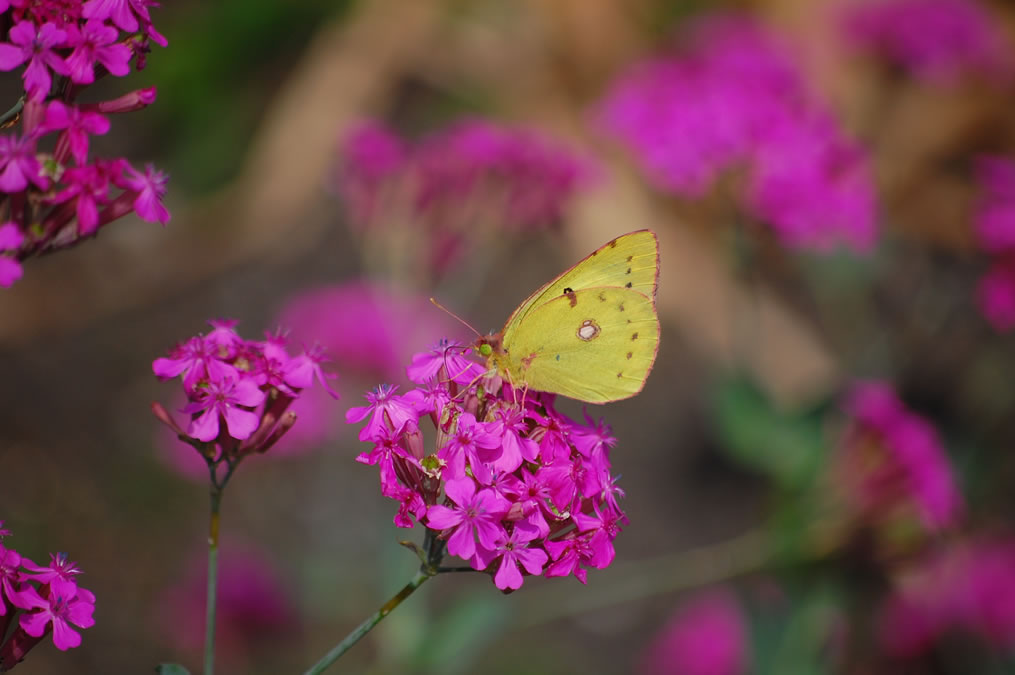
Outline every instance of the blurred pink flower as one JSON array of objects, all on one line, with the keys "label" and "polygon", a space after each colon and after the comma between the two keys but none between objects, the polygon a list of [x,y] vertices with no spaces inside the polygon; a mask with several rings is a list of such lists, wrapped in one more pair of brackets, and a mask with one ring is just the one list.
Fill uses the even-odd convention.
[{"label": "blurred pink flower", "polygon": [[994,264],[986,274],[980,279],[977,289],[977,301],[981,312],[995,330],[1002,333],[1011,331],[1015,326],[1015,255]]},{"label": "blurred pink flower", "polygon": [[980,279],[977,290],[977,302],[983,315],[997,332],[1009,332],[1015,325],[1015,160],[998,156],[985,156],[978,159],[976,166],[976,177],[980,190],[974,214],[974,230],[981,249],[991,257],[991,265],[988,272]]},{"label": "blurred pink flower", "polygon": [[[262,551],[227,539],[220,547],[218,578],[216,647],[223,660],[238,666],[250,658],[249,653],[266,641],[277,640],[280,634],[292,633],[298,626],[299,614],[282,574]],[[204,643],[207,566],[206,553],[194,555],[186,566],[183,576],[176,584],[164,591],[163,600],[155,605],[159,608],[159,620],[171,645],[183,652],[200,653]]]},{"label": "blurred pink flower", "polygon": [[680,50],[636,65],[613,84],[596,112],[602,127],[626,145],[657,187],[684,197],[697,198],[711,190],[722,175],[740,168],[747,169],[745,191],[738,198],[749,216],[770,226],[787,246],[825,249],[841,241],[861,252],[870,249],[875,239],[875,203],[873,177],[864,151],[844,134],[828,108],[806,87],[790,50],[758,22],[746,15],[716,14],[693,23]]},{"label": "blurred pink flower", "polygon": [[1015,645],[1015,540],[1009,538],[974,541],[951,547],[922,560],[898,579],[894,592],[882,607],[878,624],[880,641],[888,653],[897,657],[911,657],[927,650],[948,631],[957,630],[977,636],[987,644],[997,648],[1009,649]]},{"label": "blurred pink flower", "polygon": [[391,381],[404,379],[404,365],[411,357],[420,343],[434,343],[444,335],[462,332],[458,325],[424,296],[396,292],[368,282],[353,282],[310,289],[293,296],[280,313],[278,324],[290,327],[289,338],[296,342],[312,339],[320,343],[341,372],[362,374],[371,378]]},{"label": "blurred pink flower", "polygon": [[579,157],[555,139],[531,129],[510,127],[479,119],[465,119],[411,144],[377,121],[357,125],[343,140],[335,181],[353,228],[379,238],[394,232],[418,236],[419,259],[430,276],[441,276],[478,241],[486,241],[506,233],[548,227],[559,221],[569,200],[594,177],[596,170],[589,159]]},{"label": "blurred pink flower", "polygon": [[879,520],[895,509],[913,509],[925,528],[932,531],[949,527],[957,521],[963,510],[962,498],[957,488],[946,454],[932,425],[924,419],[906,409],[889,384],[877,381],[858,382],[848,394],[845,406],[853,421],[846,434],[839,477],[846,489],[848,496],[864,514]]},{"label": "blurred pink flower", "polygon": [[975,176],[980,189],[974,215],[974,226],[976,235],[981,248],[991,254],[1015,253],[1015,160],[1007,157],[995,156],[984,156],[977,159],[975,170]]},{"label": "blurred pink flower", "polygon": [[749,649],[746,621],[739,603],[733,594],[726,590],[714,590],[699,594],[683,605],[652,642],[643,656],[639,671],[646,675],[739,675],[747,672]]},{"label": "blurred pink flower", "polygon": [[889,62],[903,68],[919,79],[939,84],[952,84],[963,75],[980,75],[1003,80],[1011,75],[1013,63],[1010,45],[996,20],[982,4],[973,0],[886,0],[857,3],[844,14],[843,26],[846,39],[856,48],[876,53]]}]

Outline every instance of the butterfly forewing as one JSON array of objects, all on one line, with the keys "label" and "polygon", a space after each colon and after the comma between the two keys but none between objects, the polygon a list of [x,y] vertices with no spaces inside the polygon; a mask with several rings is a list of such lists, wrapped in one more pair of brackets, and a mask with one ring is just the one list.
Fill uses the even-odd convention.
[{"label": "butterfly forewing", "polygon": [[531,308],[513,332],[505,362],[514,382],[523,382],[532,389],[554,393],[593,403],[600,403],[627,398],[641,391],[654,362],[659,343],[659,324],[653,298],[635,290],[616,286],[583,288],[554,298]]},{"label": "butterfly forewing", "polygon": [[638,291],[654,301],[658,279],[658,246],[656,235],[648,230],[640,230],[623,235],[606,244],[529,296],[510,316],[502,332],[505,345],[513,341],[513,334],[523,319],[535,308],[544,303],[563,296],[566,290],[576,291],[595,287],[614,286]]}]

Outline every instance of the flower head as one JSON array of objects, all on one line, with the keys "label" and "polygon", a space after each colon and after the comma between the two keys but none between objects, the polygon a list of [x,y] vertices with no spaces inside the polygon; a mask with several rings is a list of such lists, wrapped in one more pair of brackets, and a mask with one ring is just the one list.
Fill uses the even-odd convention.
[{"label": "flower head", "polygon": [[181,377],[187,403],[181,410],[191,418],[184,430],[161,405],[153,404],[155,414],[181,438],[198,449],[206,462],[216,465],[223,461],[233,464],[249,453],[266,451],[293,427],[296,417],[289,408],[315,380],[323,382],[327,375],[320,367],[324,354],[318,349],[294,358],[285,351],[285,338],[278,335],[270,336],[264,341],[243,340],[234,330],[235,321],[212,321],[213,331],[206,336],[198,335],[172,349],[169,355],[153,361],[153,372],[162,380]]},{"label": "flower head", "polygon": [[[570,576],[585,584],[588,568],[606,568],[614,558],[613,542],[626,518],[618,505],[607,449],[615,442],[604,422],[582,425],[555,411],[552,396],[513,390],[469,358],[452,343],[442,342],[435,349],[414,356],[409,371],[419,386],[400,396],[392,385],[383,385],[367,395],[370,405],[349,410],[346,417],[352,423],[368,420],[359,436],[374,447],[357,458],[358,462],[379,467],[382,494],[400,502],[395,522],[399,527],[413,527],[416,521],[439,533],[451,553],[468,561],[473,568],[490,572],[497,587],[507,592],[521,587],[525,575]],[[428,447],[425,428],[431,425],[436,435],[436,443]],[[470,372],[479,367],[476,377],[455,378],[455,371]]]},{"label": "flower head", "polygon": [[997,22],[982,5],[974,0],[888,0],[881,2],[857,4],[845,13],[843,24],[846,37],[855,48],[876,53],[887,61],[906,70],[916,77],[933,83],[950,84],[967,74],[985,75],[994,79],[1003,79],[1012,75],[1011,47]]},{"label": "flower head", "polygon": [[545,228],[558,222],[566,204],[596,173],[588,159],[580,158],[549,137],[530,129],[512,128],[477,119],[461,120],[410,145],[393,131],[376,122],[358,125],[344,138],[339,169],[336,174],[336,188],[345,203],[352,225],[380,243],[394,235],[415,242],[407,248],[421,252],[410,261],[418,278],[440,277],[467,255],[475,241],[514,232]]},{"label": "flower head", "polygon": [[907,410],[886,382],[861,382],[854,386],[847,399],[846,409],[854,420],[845,438],[840,476],[851,500],[862,513],[876,519],[888,517],[895,512],[912,512],[927,530],[937,531],[955,524],[963,512],[963,504],[946,455],[935,430],[926,420]]},{"label": "flower head", "polygon": [[825,249],[842,242],[859,251],[869,250],[875,238],[875,192],[868,160],[857,144],[846,136],[827,107],[806,86],[788,47],[753,19],[737,15],[715,15],[693,23],[680,50],[635,65],[612,85],[598,109],[597,117],[603,128],[627,147],[650,178],[661,189],[686,197],[697,198],[711,190],[722,176],[740,169],[746,174],[737,199],[747,215],[770,226],[786,246]]}]

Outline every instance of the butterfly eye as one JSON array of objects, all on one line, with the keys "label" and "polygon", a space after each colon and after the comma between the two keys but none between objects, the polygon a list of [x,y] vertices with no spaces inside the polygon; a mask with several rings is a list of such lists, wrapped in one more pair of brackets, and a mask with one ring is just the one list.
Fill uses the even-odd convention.
[{"label": "butterfly eye", "polygon": [[487,343],[483,343],[479,346],[478,350],[480,354],[485,357],[489,357],[493,351],[491,346]]}]

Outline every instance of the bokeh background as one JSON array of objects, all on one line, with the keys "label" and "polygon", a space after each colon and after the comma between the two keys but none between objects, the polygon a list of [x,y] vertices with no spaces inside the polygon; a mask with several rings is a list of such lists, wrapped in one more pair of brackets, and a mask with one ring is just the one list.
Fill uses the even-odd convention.
[{"label": "bokeh background", "polygon": [[[288,448],[245,462],[230,485],[224,501],[220,671],[252,673],[300,672],[410,579],[417,559],[397,542],[422,536],[391,525],[396,505],[380,496],[376,470],[352,461],[363,449],[343,415],[376,382],[405,383],[400,366],[442,334],[469,340],[469,333],[424,301],[432,294],[482,331],[495,330],[529,292],[615,235],[646,227],[659,233],[662,260],[658,304],[664,332],[656,365],[641,396],[588,411],[612,425],[629,523],[617,541],[617,560],[582,586],[573,579],[529,579],[521,591],[505,597],[481,574],[434,578],[349,653],[338,668],[365,673],[530,672],[1001,673],[1015,670],[1015,571],[999,571],[983,602],[997,610],[987,636],[956,619],[917,650],[886,647],[885,606],[933,561],[987,540],[1011,548],[1015,357],[1011,335],[978,304],[978,282],[998,257],[977,239],[978,158],[1015,151],[1012,9],[1004,3],[974,3],[1002,44],[996,63],[964,63],[953,74],[921,73],[856,46],[842,28],[842,13],[857,3],[802,0],[710,3],[661,0],[294,0],[169,1],[151,13],[170,47],[153,51],[143,72],[103,85],[111,96],[138,86],[157,86],[158,102],[143,111],[118,117],[96,151],[154,163],[170,173],[167,227],[125,218],[75,250],[28,262],[24,279],[0,295],[0,516],[14,533],[7,543],[37,561],[64,550],[86,571],[80,582],[97,594],[96,624],[68,654],[40,645],[18,673],[143,673],[164,660],[199,668],[207,487],[184,468],[192,450],[166,436],[149,411],[152,400],[174,407],[177,386],[156,381],[150,362],[218,317],[238,318],[240,334],[254,338],[284,322],[303,340],[330,343],[342,398],[313,400],[300,423],[313,426]],[[638,150],[604,128],[596,110],[633,64],[686,47],[704,14],[737,10],[778,36],[806,88],[868,161],[877,231],[867,246],[800,246],[745,218],[737,200],[742,168],[691,197],[647,172]],[[507,228],[497,198],[462,196],[464,253],[434,272],[413,232],[357,217],[342,186],[352,171],[347,141],[368,120],[380,121],[412,145],[465,117],[529,130],[588,166],[580,185],[560,197],[561,214],[536,227]],[[855,467],[838,464],[844,446],[858,442],[843,397],[861,377],[889,382],[907,408],[934,428],[963,512],[937,528],[884,522],[885,502],[852,511],[827,495],[848,490]],[[670,618],[693,602],[712,603],[714,629],[670,648],[742,653],[740,670],[665,670],[656,655]],[[392,187],[378,221],[405,216],[405,196]],[[728,105],[752,106],[748,95]]]}]

